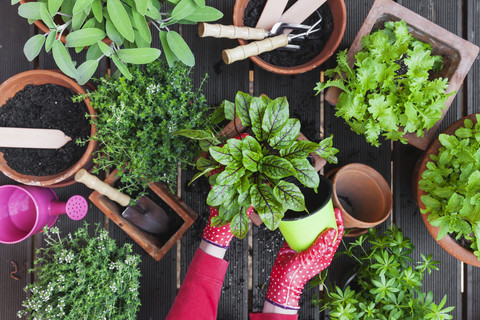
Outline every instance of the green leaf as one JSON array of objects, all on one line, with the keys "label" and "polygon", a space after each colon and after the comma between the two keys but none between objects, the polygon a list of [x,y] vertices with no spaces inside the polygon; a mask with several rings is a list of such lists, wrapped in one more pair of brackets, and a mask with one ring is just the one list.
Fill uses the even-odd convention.
[{"label": "green leaf", "polygon": [[251,100],[248,111],[251,122],[251,127],[253,132],[259,141],[265,141],[267,138],[267,133],[262,129],[262,125],[263,119],[267,105],[265,101],[257,97],[253,97]]},{"label": "green leaf", "polygon": [[249,221],[248,217],[246,213],[246,209],[243,207],[241,207],[241,211],[234,216],[231,221],[230,226],[230,227],[232,234],[240,239],[242,239],[246,236],[248,231]]},{"label": "green leaf", "polygon": [[476,194],[480,192],[480,172],[479,170],[475,170],[469,177],[467,187],[467,192],[474,194]]},{"label": "green leaf", "polygon": [[85,84],[92,77],[96,70],[98,66],[99,62],[99,60],[87,60],[78,67],[78,70],[79,76],[77,79],[78,83],[81,85]]},{"label": "green leaf", "polygon": [[202,8],[206,7],[205,6],[205,0],[194,0],[197,5]]},{"label": "green leaf", "polygon": [[160,56],[161,52],[159,49],[153,48],[133,48],[131,49],[121,49],[116,52],[119,58],[123,61],[134,64],[144,64],[149,63],[155,60]]},{"label": "green leaf", "polygon": [[58,33],[54,30],[51,30],[49,34],[47,36],[45,43],[45,50],[47,53],[50,52],[50,51],[52,47],[57,34]]},{"label": "green leaf", "polygon": [[301,191],[295,184],[287,182],[282,180],[273,188],[273,193],[278,200],[288,209],[296,211],[302,211],[306,210],[304,197]]},{"label": "green leaf", "polygon": [[93,2],[93,0],[76,0],[73,9],[73,14],[75,15],[86,9],[87,9],[87,7],[91,6]]},{"label": "green leaf", "polygon": [[239,117],[241,121],[244,126],[251,126],[251,122],[249,114],[249,107],[252,100],[252,98],[249,94],[245,93],[239,91],[236,95],[235,100],[235,107],[237,116]]},{"label": "green leaf", "polygon": [[221,103],[220,107],[223,107],[224,111],[225,119],[230,120],[234,120],[235,116],[235,105],[233,102],[226,100],[225,100]]},{"label": "green leaf", "polygon": [[11,0],[11,5],[14,5],[20,2],[20,0]]},{"label": "green leaf", "polygon": [[202,171],[203,171],[209,168],[215,168],[219,167],[217,163],[214,162],[209,159],[203,158],[204,157],[199,157],[196,162],[196,166],[197,170]]},{"label": "green leaf", "polygon": [[269,138],[269,142],[270,146],[276,149],[283,149],[287,148],[292,145],[294,141],[296,141],[300,132],[300,127],[301,127],[299,119],[289,119],[281,130]]},{"label": "green leaf", "polygon": [[193,54],[188,46],[184,40],[177,32],[173,31],[169,31],[166,37],[168,45],[170,49],[175,55],[178,59],[188,66],[195,66],[195,59]]},{"label": "green leaf", "polygon": [[274,155],[270,155],[265,157],[259,162],[258,166],[258,170],[265,175],[274,179],[279,179],[294,175],[295,175],[295,170],[293,165],[287,160]]},{"label": "green leaf", "polygon": [[111,58],[114,63],[120,71],[128,80],[132,80],[133,77],[132,76],[126,65],[115,55],[112,55]]},{"label": "green leaf", "polygon": [[120,0],[108,0],[107,5],[107,10],[112,22],[115,27],[124,38],[131,42],[134,42],[134,34],[132,26],[127,12],[123,6]]},{"label": "green leaf", "polygon": [[319,185],[319,175],[312,166],[307,159],[292,159],[290,161],[294,168],[295,172],[295,176],[301,183],[307,187],[312,188],[317,188]]},{"label": "green leaf", "polygon": [[255,185],[251,187],[250,194],[252,200],[252,204],[255,210],[258,214],[269,230],[275,230],[278,226],[282,219],[284,215],[285,211],[281,204],[275,197],[272,192],[271,188],[266,184],[261,184],[259,185]]},{"label": "green leaf", "polygon": [[19,16],[23,17],[23,18],[35,20],[40,20],[42,19],[41,12],[41,8],[46,6],[45,5],[45,4],[41,2],[27,2],[23,4],[21,4],[18,8],[18,12]]},{"label": "green leaf", "polygon": [[262,152],[262,148],[259,143],[256,139],[250,136],[246,136],[246,137],[242,139],[243,146],[242,147],[243,150],[248,150],[252,151],[256,153],[260,153]]},{"label": "green leaf", "polygon": [[175,135],[179,135],[184,136],[191,139],[200,140],[210,140],[218,142],[218,141],[215,136],[211,131],[207,130],[201,130],[187,129],[183,129],[177,131],[172,134]]},{"label": "green leaf", "polygon": [[136,10],[143,16],[145,16],[146,12],[147,12],[148,0],[135,0]]},{"label": "green leaf", "polygon": [[102,22],[103,20],[103,7],[102,0],[93,0],[92,5],[92,11],[96,20],[99,22]]},{"label": "green leaf", "polygon": [[102,52],[99,46],[99,43],[102,41],[100,41],[95,44],[89,47],[87,51],[86,58],[88,60],[96,60],[101,58],[103,53]]},{"label": "green leaf", "polygon": [[109,57],[114,54],[114,52],[113,48],[102,41],[98,41],[97,44],[102,53],[106,56]]},{"label": "green leaf", "polygon": [[52,51],[53,57],[55,62],[62,72],[69,76],[76,79],[79,75],[75,67],[70,55],[68,51],[60,40],[55,40],[53,44]]},{"label": "green leaf", "polygon": [[75,31],[80,30],[86,20],[87,14],[85,11],[80,11],[80,12],[74,15],[73,16],[71,22],[72,20],[72,30]]},{"label": "green leaf", "polygon": [[[134,25],[138,30],[141,36],[146,42],[151,43],[152,39],[151,33],[147,22],[144,16],[135,10],[132,10],[132,14],[134,19],[135,25]],[[136,0],[137,2],[142,0]]]},{"label": "green leaf", "polygon": [[251,171],[254,172],[258,171],[258,166],[260,161],[263,157],[263,155],[249,150],[243,150],[243,157],[242,161],[243,165],[246,169]]},{"label": "green leaf", "polygon": [[169,66],[169,67],[173,67],[175,64],[175,62],[179,61],[179,58],[175,55],[171,49],[168,44],[167,37],[168,32],[166,31],[160,31],[159,34],[164,54],[165,57]]},{"label": "green leaf", "polygon": [[69,33],[66,37],[66,47],[83,47],[92,45],[105,38],[105,33],[103,30],[96,28],[88,28],[80,30]]},{"label": "green leaf", "polygon": [[41,6],[40,12],[41,14],[42,20],[49,29],[54,29],[56,28],[56,24],[55,24],[51,15],[46,6]]},{"label": "green leaf", "polygon": [[32,61],[37,57],[41,50],[45,41],[45,36],[39,34],[32,37],[26,42],[24,46],[23,51],[26,57],[29,61]]},{"label": "green leaf", "polygon": [[302,140],[303,141],[295,141],[291,146],[286,149],[281,149],[280,151],[280,155],[284,158],[289,160],[293,159],[302,158],[306,158],[310,153],[314,152],[318,149],[319,145],[315,143],[310,141],[306,141]]},{"label": "green leaf", "polygon": [[215,147],[210,147],[210,151],[209,149],[210,154],[215,160],[221,164],[226,165],[226,166],[231,164],[234,160],[234,158],[229,149],[228,146],[219,147],[213,146]]},{"label": "green leaf", "polygon": [[200,8],[194,9],[196,10],[184,19],[193,22],[204,22],[215,21],[223,17],[223,13],[220,11],[212,7],[202,7],[204,8]]},{"label": "green leaf", "polygon": [[224,171],[220,173],[216,180],[216,183],[220,185],[232,185],[239,181],[241,177],[245,174],[245,167],[241,166],[236,168],[234,167],[226,167]]},{"label": "green leaf", "polygon": [[194,0],[181,0],[175,7],[172,12],[172,18],[176,20],[181,20],[187,17],[194,12],[197,8],[196,4],[195,4]]},{"label": "green leaf", "polygon": [[242,161],[242,157],[243,157],[242,153],[242,149],[243,145],[242,140],[237,139],[233,138],[234,139],[229,139],[227,142],[228,148],[234,159],[240,162]]},{"label": "green leaf", "polygon": [[267,106],[263,120],[262,124],[262,128],[267,134],[268,138],[273,135],[280,131],[289,119],[289,106],[286,97],[281,97],[274,100]]},{"label": "green leaf", "polygon": [[211,206],[218,206],[224,203],[230,195],[237,191],[230,185],[218,185],[218,184],[213,186],[208,195],[207,200],[207,204]]},{"label": "green leaf", "polygon": [[427,209],[430,208],[434,210],[440,210],[442,206],[440,202],[437,200],[433,198],[428,195],[424,195],[420,197],[422,202],[427,208]]},{"label": "green leaf", "polygon": [[118,31],[109,19],[106,19],[105,26],[108,37],[119,46],[123,44],[124,39],[123,37]]},{"label": "green leaf", "polygon": [[55,16],[57,13],[59,9],[63,2],[63,0],[48,0],[48,10],[51,16]]}]

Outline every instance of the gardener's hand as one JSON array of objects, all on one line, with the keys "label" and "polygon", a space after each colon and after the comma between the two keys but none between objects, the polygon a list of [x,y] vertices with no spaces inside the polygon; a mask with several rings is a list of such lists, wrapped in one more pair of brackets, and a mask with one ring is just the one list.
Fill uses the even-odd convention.
[{"label": "gardener's hand", "polygon": [[344,229],[341,213],[340,209],[335,209],[335,214],[338,230],[338,235],[336,229],[330,228],[322,232],[308,249],[298,253],[289,247],[287,243],[281,248],[278,254],[271,273],[269,286],[266,298],[266,302],[263,313],[270,313],[274,312],[274,306],[284,309],[299,310],[299,299],[305,284],[314,276],[329,266],[342,238]]}]

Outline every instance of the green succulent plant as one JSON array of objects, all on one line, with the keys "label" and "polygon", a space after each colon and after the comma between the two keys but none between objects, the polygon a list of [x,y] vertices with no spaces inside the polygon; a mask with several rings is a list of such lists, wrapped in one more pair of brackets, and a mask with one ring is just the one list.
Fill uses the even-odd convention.
[{"label": "green succulent plant", "polygon": [[[21,4],[18,9],[19,15],[28,19],[30,24],[39,19],[50,29],[47,33],[35,35],[28,40],[24,47],[24,52],[28,60],[32,61],[44,47],[46,52],[52,51],[53,57],[58,67],[67,75],[75,79],[81,84],[86,83],[93,75],[103,57],[109,57],[127,79],[132,77],[125,63],[138,64],[145,64],[155,60],[162,54],[159,49],[151,48],[152,36],[149,25],[158,30],[165,57],[169,65],[173,66],[176,61],[180,61],[189,66],[193,66],[195,62],[194,56],[186,43],[178,33],[168,28],[174,24],[194,24],[201,21],[216,21],[224,15],[215,8],[204,5],[206,0],[39,0]],[[77,67],[70,54],[68,48],[74,48],[77,53],[87,48],[86,61]],[[66,41],[64,45],[60,39],[62,35],[66,35]],[[21,0],[12,0],[12,5],[17,3]],[[106,36],[112,41],[106,41]]]}]

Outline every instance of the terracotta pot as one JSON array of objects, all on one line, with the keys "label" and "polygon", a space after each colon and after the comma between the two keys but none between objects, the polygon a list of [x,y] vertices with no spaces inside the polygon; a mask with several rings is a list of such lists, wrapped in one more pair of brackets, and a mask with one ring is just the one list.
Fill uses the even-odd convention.
[{"label": "terracotta pot", "polygon": [[[23,175],[10,168],[3,157],[3,153],[0,153],[0,171],[10,178],[22,184],[49,187],[63,187],[75,183],[73,176],[80,168],[91,169],[93,164],[92,159],[92,154],[97,145],[96,141],[89,141],[86,151],[80,159],[72,166],[66,170],[55,175],[41,176]],[[24,88],[27,84],[40,85],[50,83],[62,86],[71,90],[76,94],[86,94],[85,90],[73,80],[62,73],[54,70],[33,70],[20,73],[6,80],[0,87],[0,106],[4,105],[8,99],[13,97],[16,93]],[[91,116],[95,115],[94,108],[90,105],[90,101],[87,97],[84,101]],[[91,124],[91,136],[96,132],[95,127]]]},{"label": "terracotta pot", "polygon": [[[46,26],[42,20],[35,20],[34,23],[42,32],[47,33],[51,30]],[[65,31],[60,38],[61,42],[65,44],[66,42],[66,34],[68,34],[68,31]],[[54,19],[57,24],[61,24],[64,22],[58,14]],[[107,37],[102,40],[102,41],[108,45],[110,45],[112,41]],[[38,0],[20,0],[20,4],[23,4],[27,2],[35,2]]]},{"label": "terracotta pot", "polygon": [[[446,91],[448,93],[459,90],[462,83],[478,54],[479,48],[475,45],[444,29],[423,17],[404,7],[391,0],[376,0],[371,9],[348,51],[348,57],[349,65],[353,67],[355,61],[354,57],[357,52],[361,50],[361,39],[366,35],[377,29],[382,28],[385,22],[402,20],[406,21],[413,36],[423,42],[430,43],[432,47],[433,54],[442,56],[444,60],[444,66],[441,72],[432,75],[435,78],[441,77],[449,79],[449,85]],[[445,107],[442,114],[442,117],[430,130],[426,131],[424,137],[420,138],[415,133],[409,133],[404,136],[408,139],[408,143],[422,150],[426,150],[434,138],[436,132],[447,111],[456,96],[452,95],[445,103]],[[337,104],[341,90],[335,87],[332,87],[327,90],[325,97],[328,102],[333,105]]]},{"label": "terracotta pot", "polygon": [[[135,225],[131,223],[122,216],[122,212],[120,206],[115,202],[95,191],[88,197],[92,202],[95,205],[116,224],[153,258],[158,261],[181,239],[183,235],[193,223],[196,219],[198,215],[179,197],[171,193],[168,187],[164,184],[160,182],[154,184],[150,184],[149,188],[156,194],[181,217],[184,222],[178,230],[164,244],[153,235],[139,228]],[[115,176],[117,170],[115,169],[104,181],[112,187],[119,178]]]},{"label": "terracotta pot", "polygon": [[[344,0],[328,0],[328,4],[330,7],[333,17],[333,30],[329,39],[320,53],[309,62],[301,65],[290,67],[283,67],[270,64],[264,61],[257,56],[251,57],[249,58],[260,67],[268,71],[279,74],[290,75],[303,73],[311,70],[319,66],[332,56],[335,51],[338,47],[343,37],[346,26],[346,9]],[[234,7],[233,23],[237,26],[244,26],[243,16],[249,0],[237,0]],[[239,39],[239,43],[242,45],[249,43],[245,40]]]},{"label": "terracotta pot", "polygon": [[[428,220],[430,213],[426,214],[421,214],[423,220],[428,230],[437,243],[448,253],[457,259],[473,266],[480,267],[480,262],[476,256],[474,255],[472,251],[465,248],[459,244],[451,237],[447,235],[440,240],[436,240],[441,228],[432,226]],[[427,168],[427,163],[431,160],[429,156],[433,154],[437,155],[441,146],[442,146],[438,138],[437,138],[427,150],[422,158],[417,163],[413,176],[414,188],[416,201],[420,209],[426,209],[426,207],[421,200],[421,196],[428,194],[419,188],[419,182],[421,179],[423,173]],[[476,114],[472,114],[457,121],[448,127],[443,133],[453,135],[458,128],[463,127],[465,119],[469,119],[474,123],[476,123]]]},{"label": "terracotta pot", "polygon": [[366,165],[358,163],[352,163],[328,172],[326,176],[332,180],[333,188],[333,203],[335,207],[341,209],[344,222],[345,229],[353,229],[347,236],[356,236],[367,231],[366,229],[375,227],[387,219],[392,210],[392,194],[389,186],[381,174],[372,168]]}]

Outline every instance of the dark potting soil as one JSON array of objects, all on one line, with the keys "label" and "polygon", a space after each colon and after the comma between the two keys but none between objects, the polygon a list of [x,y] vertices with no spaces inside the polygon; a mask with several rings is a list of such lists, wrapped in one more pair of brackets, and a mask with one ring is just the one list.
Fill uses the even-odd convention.
[{"label": "dark potting soil", "polygon": [[[320,53],[328,40],[333,30],[333,16],[327,2],[301,24],[312,25],[319,20],[318,12],[322,16],[322,20],[320,24],[321,30],[311,35],[309,39],[300,40],[294,38],[289,44],[301,45],[301,49],[297,51],[290,51],[279,49],[259,55],[260,58],[266,62],[275,65],[287,67],[300,65],[308,62]],[[255,27],[255,26],[266,4],[267,0],[250,0],[244,12],[244,26]],[[287,5],[286,10],[291,6],[298,0],[290,0]],[[295,30],[292,34],[301,33]]]},{"label": "dark potting soil", "polygon": [[67,169],[76,163],[85,152],[87,146],[80,146],[75,143],[77,138],[86,139],[90,134],[90,127],[89,120],[84,116],[89,112],[84,102],[76,103],[71,100],[75,94],[69,89],[55,84],[46,84],[42,85],[28,85],[5,103],[0,109],[0,127],[40,128],[51,129],[59,129],[73,139],[60,149],[0,148],[0,152],[4,152],[4,158],[12,169],[22,174],[28,175],[43,176],[57,174]]},{"label": "dark potting soil", "polygon": [[351,202],[348,197],[340,195],[338,195],[338,199],[340,203],[345,210],[347,212],[351,215],[354,216],[355,214],[353,206]]}]

